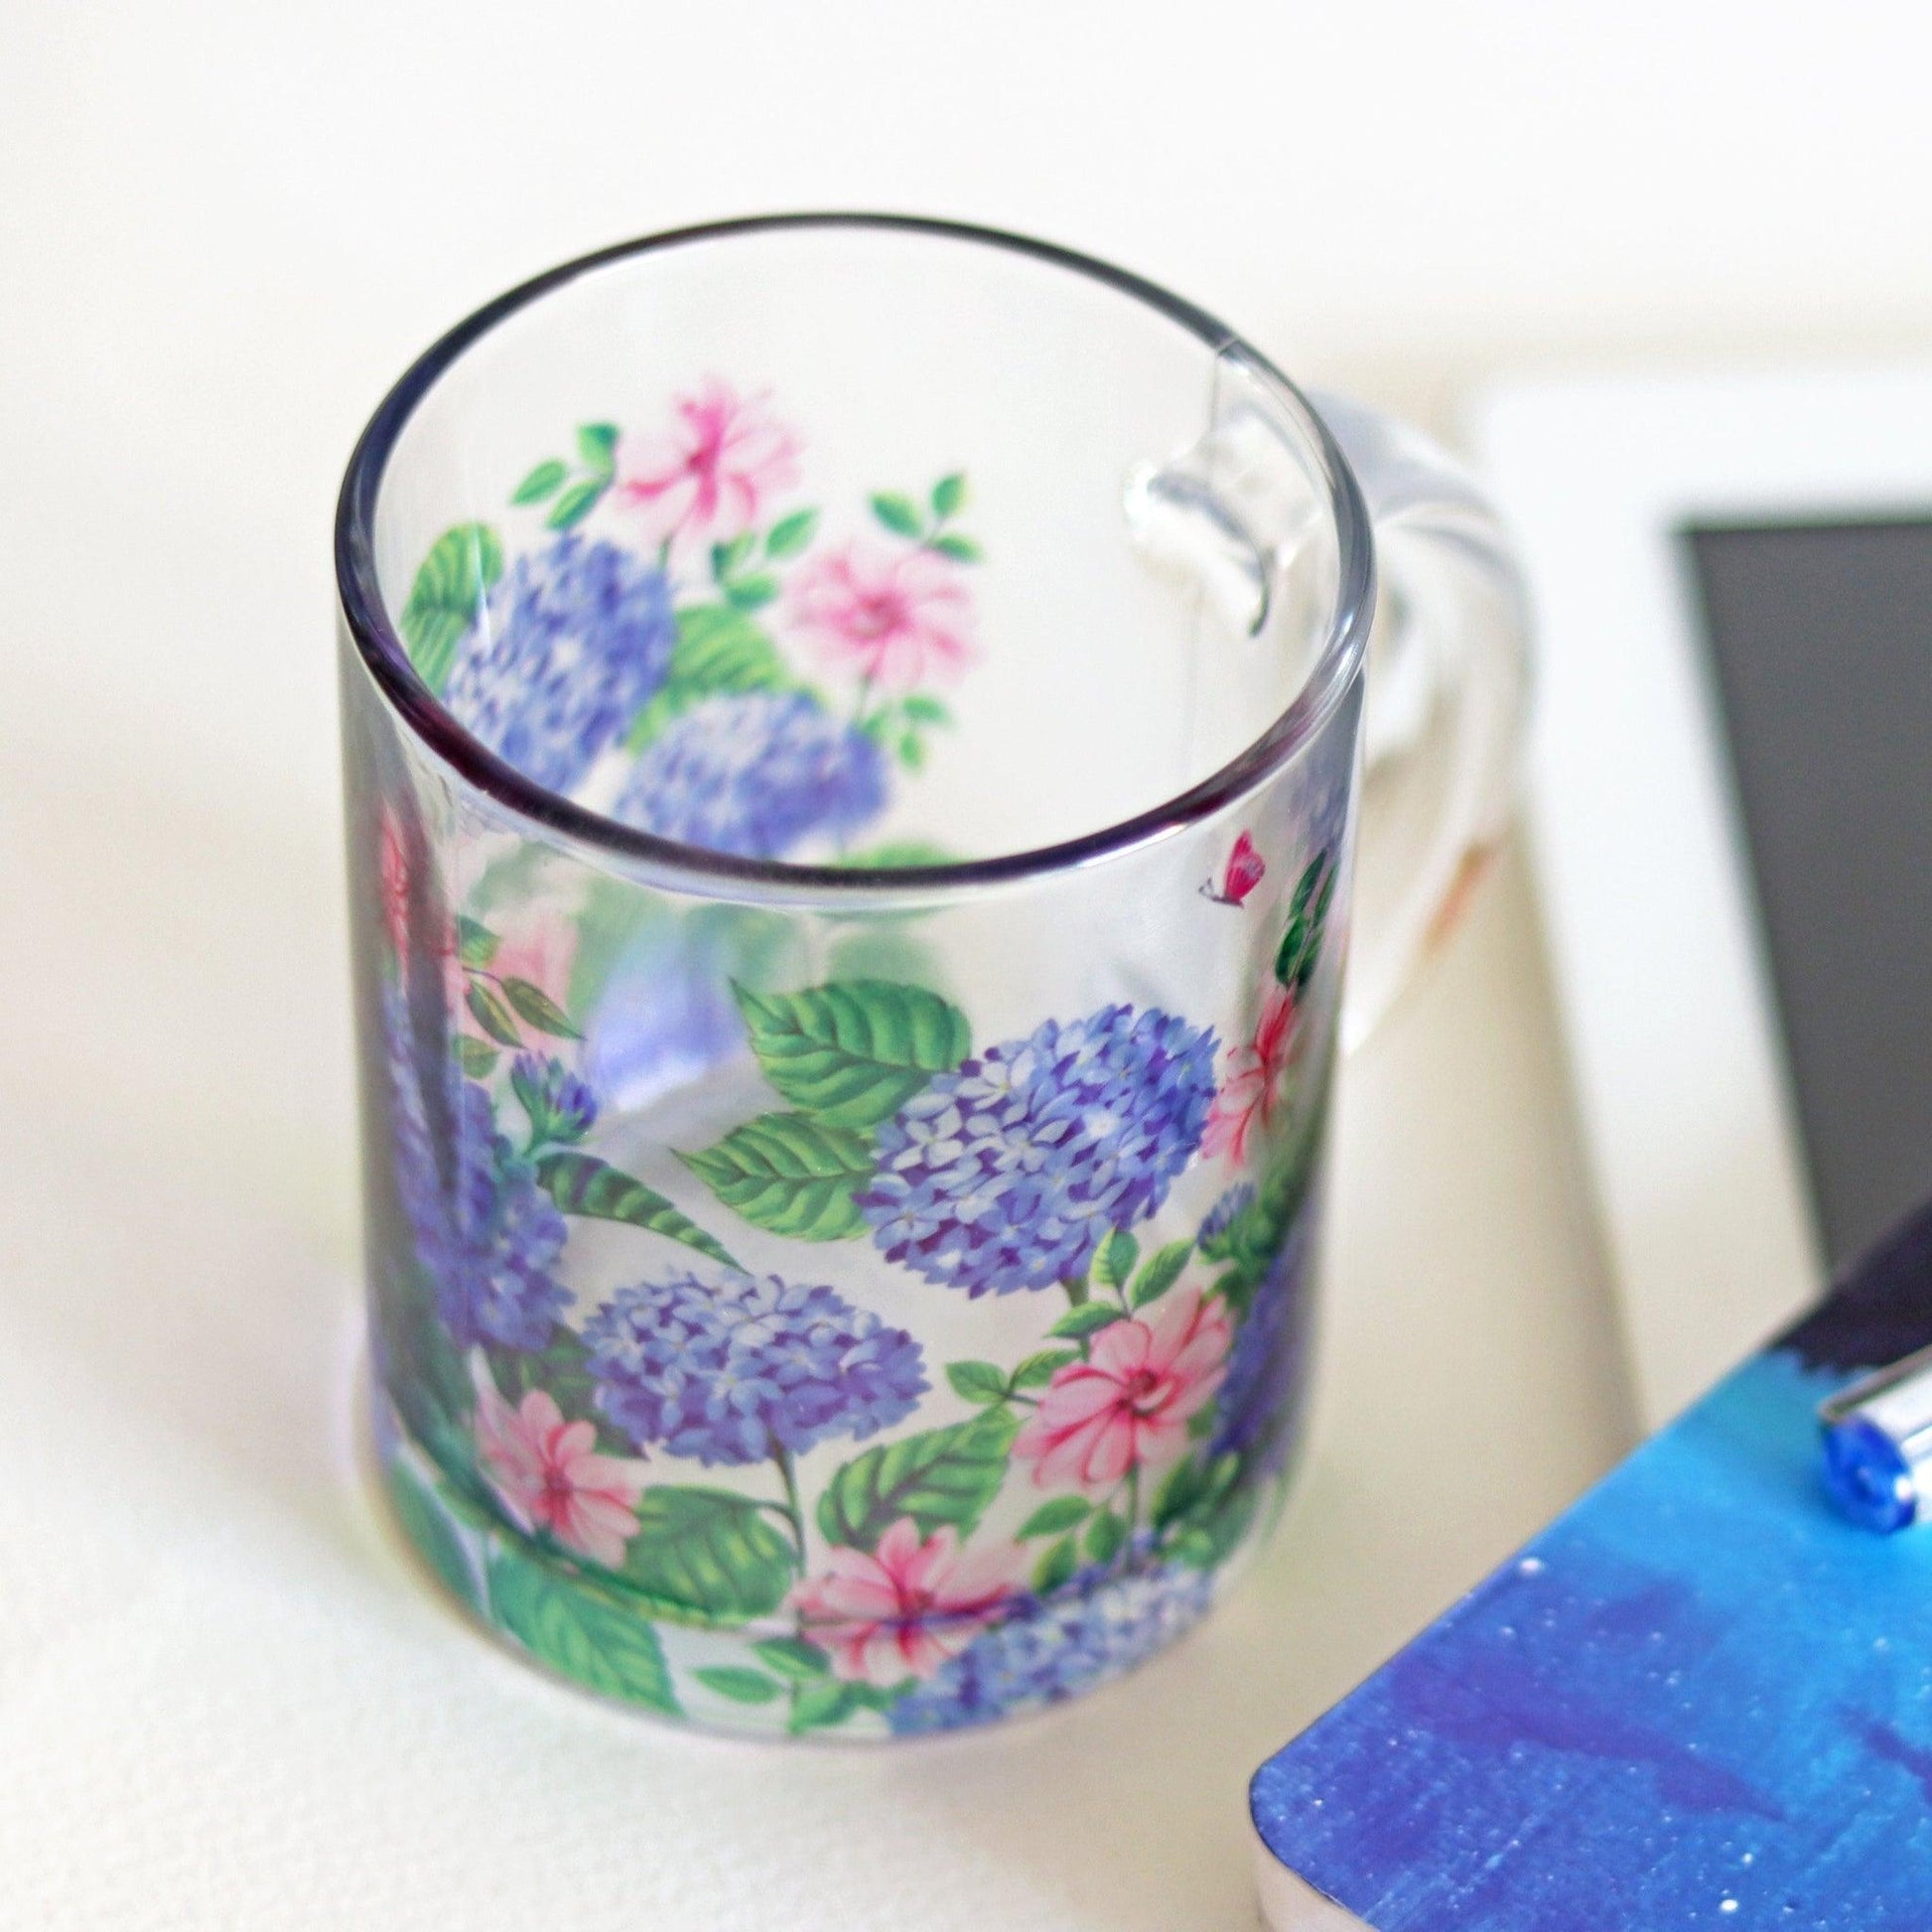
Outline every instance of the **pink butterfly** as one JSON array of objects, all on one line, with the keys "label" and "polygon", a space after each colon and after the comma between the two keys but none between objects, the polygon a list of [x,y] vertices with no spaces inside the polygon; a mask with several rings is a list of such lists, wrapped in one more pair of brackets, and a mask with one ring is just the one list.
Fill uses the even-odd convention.
[{"label": "pink butterfly", "polygon": [[1204,897],[1215,902],[1240,907],[1263,878],[1266,868],[1248,832],[1244,829],[1238,836],[1226,862],[1218,891],[1212,881],[1203,882],[1199,890]]}]

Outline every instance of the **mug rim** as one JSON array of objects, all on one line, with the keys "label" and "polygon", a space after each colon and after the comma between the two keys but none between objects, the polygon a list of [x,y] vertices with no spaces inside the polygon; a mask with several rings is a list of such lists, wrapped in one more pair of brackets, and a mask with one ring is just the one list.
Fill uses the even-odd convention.
[{"label": "mug rim", "polygon": [[[1370,518],[1354,474],[1320,414],[1271,359],[1215,317],[1161,285],[1093,256],[1001,228],[908,214],[860,211],[802,211],[737,217],[655,232],[577,257],[518,284],[458,323],[415,359],[382,399],[351,452],[336,507],[334,553],[341,612],[361,661],[387,702],[423,746],[470,786],[550,834],[678,892],[796,905],[862,903],[870,908],[955,898],[1091,866],[1139,851],[1215,816],[1250,795],[1291,760],[1326,721],[1364,659],[1374,608],[1374,561]],[[537,783],[482,743],[429,691],[390,620],[374,564],[375,515],[389,460],[402,431],[433,385],[468,349],[512,316],[586,274],[683,244],[800,228],[855,229],[926,235],[1013,252],[1100,283],[1185,328],[1217,355],[1236,354],[1310,436],[1323,473],[1337,540],[1337,586],[1327,636],[1288,706],[1241,752],[1198,782],[1152,807],[1070,839],[981,858],[880,870],[747,858],[667,839],[612,819]]]}]

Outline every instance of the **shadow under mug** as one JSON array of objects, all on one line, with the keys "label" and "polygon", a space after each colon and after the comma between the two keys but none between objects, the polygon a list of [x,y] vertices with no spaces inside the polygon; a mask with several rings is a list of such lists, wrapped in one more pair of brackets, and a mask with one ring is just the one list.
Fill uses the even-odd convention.
[{"label": "shadow under mug", "polygon": [[1521,599],[1489,512],[1432,449],[1348,404],[1308,401],[1250,345],[1187,304],[1108,266],[1018,237],[912,218],[831,215],[749,220],[659,236],[564,267],[500,298],[432,347],[381,405],[349,464],[337,529],[354,979],[359,1032],[376,1434],[397,1522],[454,1597],[522,1653],[598,1692],[691,1724],[769,1735],[895,1736],[980,1723],[1075,1695],[1135,1665],[1197,1620],[1273,1516],[1295,1447],[1306,1387],[1327,1096],[1338,1047],[1383,1009],[1496,837],[1508,805],[1525,695]]}]

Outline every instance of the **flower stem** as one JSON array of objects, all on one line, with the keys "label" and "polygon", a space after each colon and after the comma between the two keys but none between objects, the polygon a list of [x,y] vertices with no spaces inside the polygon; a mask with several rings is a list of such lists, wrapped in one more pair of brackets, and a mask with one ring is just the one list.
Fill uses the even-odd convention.
[{"label": "flower stem", "polygon": [[773,1458],[779,1471],[785,1492],[784,1512],[790,1525],[796,1548],[800,1575],[804,1574],[807,1561],[805,1534],[801,1504],[792,1455],[788,1449],[781,1448],[774,1450]]}]

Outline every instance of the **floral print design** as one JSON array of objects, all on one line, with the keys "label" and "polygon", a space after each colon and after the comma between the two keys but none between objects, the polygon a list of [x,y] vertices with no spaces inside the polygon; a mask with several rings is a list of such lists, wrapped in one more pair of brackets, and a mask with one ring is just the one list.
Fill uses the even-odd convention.
[{"label": "floral print design", "polygon": [[[790,501],[804,476],[805,439],[768,396],[710,377],[671,399],[664,418],[626,432],[611,422],[582,425],[574,461],[548,458],[528,473],[508,502],[517,523],[540,514],[544,535],[506,562],[505,537],[490,523],[449,529],[424,559],[398,621],[419,673],[464,727],[539,786],[589,798],[618,819],[665,839],[741,858],[881,861],[852,846],[893,809],[900,783],[922,768],[952,713],[928,686],[958,679],[976,655],[971,571],[981,547],[956,526],[968,492],[963,472],[942,476],[922,497],[877,491],[865,505],[876,533],[818,549],[821,511]],[[897,841],[881,848],[936,856],[928,840]]]},{"label": "floral print design", "polygon": [[856,669],[869,684],[909,692],[934,679],[954,680],[968,667],[974,654],[971,601],[957,571],[940,553],[924,548],[895,553],[855,543],[822,557],[800,571],[790,590],[786,612],[792,627],[828,666]]},{"label": "floral print design", "polygon": [[1043,1289],[1084,1273],[1109,1228],[1135,1223],[1155,1211],[1199,1145],[1211,1101],[1214,1036],[1172,1015],[1122,1005],[1064,1024],[1047,1020],[1029,1038],[1002,1042],[931,1082],[882,1128],[880,1172],[856,1201],[886,1256],[934,1282],[980,1296]]},{"label": "floral print design", "polygon": [[728,384],[714,377],[674,403],[670,426],[625,437],[618,444],[616,495],[651,542],[683,538],[736,538],[757,524],[768,499],[798,483],[800,446],[795,434],[772,414],[768,395],[742,397]]},{"label": "floral print design", "polygon": [[[599,1692],[697,1723],[774,1734],[897,1735],[984,1722],[1076,1695],[1142,1661],[1204,1614],[1231,1560],[1265,1517],[1296,1436],[1335,980],[1326,934],[1338,833],[1243,829],[1205,895],[1188,867],[1178,915],[1255,942],[1258,983],[1214,1021],[1119,988],[991,1027],[914,948],[841,965],[851,933],[828,917],[809,948],[760,907],[689,906],[564,866],[539,842],[422,822],[428,804],[392,772],[358,808],[372,1098],[379,1108],[371,1281],[378,1425],[398,1520],[452,1592],[531,1657]],[[514,553],[483,525],[447,532],[426,561],[403,624],[426,680],[500,755],[657,835],[744,857],[852,856],[949,720],[933,691],[976,656],[963,476],[864,504],[877,533],[819,544],[820,511],[797,500],[807,447],[770,398],[708,382],[636,433],[594,423],[517,486],[510,516],[544,530]]]},{"label": "floral print design", "polygon": [[1172,1297],[1149,1318],[1125,1318],[1102,1329],[1086,1358],[1059,1368],[1014,1444],[1016,1457],[1035,1462],[1035,1482],[1108,1486],[1149,1464],[1164,1465],[1184,1448],[1187,1424],[1210,1400],[1223,1379],[1232,1330],[1221,1305],[1191,1291]]},{"label": "floral print design", "polygon": [[597,1453],[595,1427],[588,1421],[566,1422],[552,1396],[533,1388],[514,1409],[496,1389],[481,1356],[474,1365],[478,1399],[476,1426],[479,1459],[483,1472],[513,1521],[525,1532],[547,1531],[566,1549],[607,1567],[621,1564],[626,1541],[637,1531],[636,1509],[645,1478],[645,1463]]},{"label": "floral print design", "polygon": [[757,692],[706,698],[676,720],[640,755],[613,815],[662,837],[728,854],[758,858],[777,858],[815,839],[845,840],[876,818],[886,803],[889,781],[885,756],[875,740],[856,726],[833,719],[816,699],[804,693]]},{"label": "floral print design", "polygon": [[836,1547],[829,1553],[825,1572],[799,1587],[794,1597],[802,1631],[830,1654],[832,1675],[849,1682],[887,1688],[929,1676],[969,1644],[1014,1590],[1013,1558],[1002,1551],[960,1552],[956,1530],[946,1525],[924,1539],[912,1519],[900,1518],[884,1534],[874,1552]]},{"label": "floral print design", "polygon": [[576,790],[599,756],[615,743],[669,670],[676,635],[668,582],[663,572],[611,544],[566,533],[537,554],[519,559],[496,585],[469,646],[461,651],[442,697],[453,715],[487,747],[538,784],[565,793]]},{"label": "floral print design", "polygon": [[684,1273],[621,1292],[584,1326],[598,1408],[638,1445],[655,1444],[707,1465],[759,1462],[780,1451],[802,1452],[835,1435],[866,1439],[910,1415],[927,1387],[919,1345],[910,1335],[848,1304],[832,1290],[728,1274],[709,1281],[695,1273]]}]

